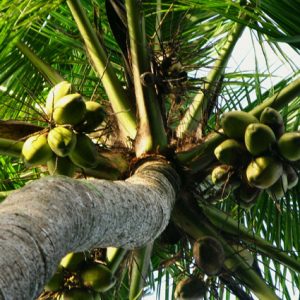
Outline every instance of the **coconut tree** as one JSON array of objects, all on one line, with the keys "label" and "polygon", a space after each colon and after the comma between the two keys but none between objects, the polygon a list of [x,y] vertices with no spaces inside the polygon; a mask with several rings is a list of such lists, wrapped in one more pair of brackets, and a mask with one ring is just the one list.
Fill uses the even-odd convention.
[{"label": "coconut tree", "polygon": [[[279,42],[284,42],[299,52],[299,7],[273,0],[267,2],[206,0],[164,1],[111,0],[101,1],[29,1],[1,2],[0,84],[1,96],[0,116],[1,190],[0,299],[138,299],[155,289],[158,299],[163,291],[166,299],[210,298],[219,299],[233,295],[241,299],[291,299],[299,286],[300,261],[297,256],[299,249],[298,152],[298,141],[300,81],[296,64],[285,53]],[[245,30],[250,31],[262,49],[267,70],[259,70],[260,61],[256,58],[256,70],[249,72],[228,68],[228,61]],[[279,59],[293,70],[289,76],[275,79],[264,46],[269,45]],[[265,90],[261,87],[270,77],[271,89]]]}]

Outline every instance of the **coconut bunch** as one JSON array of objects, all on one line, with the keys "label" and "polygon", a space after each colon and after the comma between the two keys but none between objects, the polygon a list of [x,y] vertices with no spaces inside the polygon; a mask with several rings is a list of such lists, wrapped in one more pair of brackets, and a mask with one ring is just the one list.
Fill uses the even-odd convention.
[{"label": "coconut bunch", "polygon": [[45,292],[52,294],[56,294],[56,299],[65,300],[69,299],[76,300],[83,300],[81,299],[92,300],[101,299],[100,293],[106,292],[114,286],[116,280],[110,269],[105,264],[97,262],[90,258],[86,252],[78,252],[76,253],[69,253],[61,260],[57,272],[52,277],[45,287]]},{"label": "coconut bunch", "polygon": [[217,159],[220,164],[212,170],[211,177],[214,184],[221,185],[225,184],[234,188],[236,197],[239,203],[244,207],[251,207],[255,202],[260,193],[265,189],[274,200],[282,198],[287,190],[292,188],[298,183],[298,175],[291,163],[300,159],[300,132],[285,132],[284,123],[282,117],[279,112],[272,108],[267,107],[263,111],[258,119],[250,113],[239,111],[225,112],[221,120],[221,126],[227,139],[221,143],[215,148],[214,153]]},{"label": "coconut bunch", "polygon": [[73,177],[76,167],[85,168],[93,168],[97,166],[97,151],[93,142],[86,134],[94,130],[101,124],[104,119],[105,115],[104,111],[99,103],[92,101],[84,101],[83,97],[78,93],[72,93],[72,88],[70,83],[63,81],[53,87],[50,91],[46,100],[46,111],[51,122],[50,129],[37,133],[29,137],[24,143],[22,150],[22,155],[27,165],[34,165],[47,164],[50,175],[59,174]]}]

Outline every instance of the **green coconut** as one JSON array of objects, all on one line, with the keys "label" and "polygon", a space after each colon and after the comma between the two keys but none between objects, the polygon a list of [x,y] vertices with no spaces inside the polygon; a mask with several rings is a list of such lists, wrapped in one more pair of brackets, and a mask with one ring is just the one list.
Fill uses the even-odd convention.
[{"label": "green coconut", "polygon": [[290,161],[295,161],[300,159],[300,132],[287,132],[282,135],[278,141],[278,148],[281,155],[286,159]]},{"label": "green coconut", "polygon": [[64,175],[69,177],[73,177],[75,173],[75,166],[68,157],[64,157],[52,156],[47,162],[48,172],[49,170],[50,175]]},{"label": "green coconut", "polygon": [[211,179],[214,184],[219,185],[217,184],[222,184],[229,180],[230,176],[230,172],[231,174],[233,171],[231,166],[225,165],[220,165],[218,166],[217,166],[212,170]]},{"label": "green coconut", "polygon": [[280,113],[276,110],[270,107],[268,107],[264,109],[260,116],[260,122],[264,124],[269,126],[273,131],[276,137],[277,138],[278,138],[284,133],[285,129],[284,122],[282,117]]},{"label": "green coconut", "polygon": [[98,127],[103,121],[105,117],[105,112],[100,104],[94,101],[86,101],[85,103],[86,107],[86,111],[83,122],[77,125],[76,128],[79,132],[85,132],[87,133],[92,131]]},{"label": "green coconut", "polygon": [[275,158],[266,156],[262,156],[254,159],[248,166],[246,170],[246,176],[248,181],[250,185],[262,189],[266,189],[270,187],[279,179],[283,172],[283,167],[281,162]]},{"label": "green coconut", "polygon": [[269,188],[267,190],[268,194],[275,200],[278,200],[282,198],[285,194],[288,188],[288,181],[287,176],[285,172],[283,172],[282,176]]},{"label": "green coconut", "polygon": [[98,292],[105,292],[112,288],[115,284],[116,280],[111,271],[105,265],[98,263],[93,262],[89,264],[80,272],[80,276],[84,285]]},{"label": "green coconut", "polygon": [[78,134],[77,137],[77,142],[75,147],[71,153],[69,153],[69,157],[74,164],[82,168],[93,168],[97,166],[98,162],[97,157],[98,157],[98,153],[95,145],[89,137],[84,134]]},{"label": "green coconut", "polygon": [[58,269],[54,275],[51,278],[45,286],[44,289],[45,291],[49,291],[54,292],[58,291],[62,289],[64,285],[64,273],[62,268],[58,268]]},{"label": "green coconut", "polygon": [[81,288],[72,288],[71,290],[65,291],[59,299],[62,300],[95,300],[94,293],[91,291],[87,289]]},{"label": "green coconut", "polygon": [[54,104],[53,117],[54,120],[57,124],[62,125],[67,124],[72,125],[76,125],[83,121],[86,112],[86,108],[85,103],[81,95],[77,93],[73,94],[71,94],[67,95],[60,99]]},{"label": "green coconut", "polygon": [[256,198],[257,199],[261,192],[261,189],[251,186],[247,183],[243,181],[242,182],[240,186],[239,186],[235,192],[235,194],[239,203],[242,202],[246,203],[250,203],[255,202]]},{"label": "green coconut", "polygon": [[258,156],[271,149],[271,146],[276,142],[276,138],[274,133],[270,127],[264,124],[260,123],[255,123],[247,126],[245,133],[245,145],[248,151],[254,156]]},{"label": "green coconut", "polygon": [[49,134],[48,135],[48,141],[49,145],[52,150],[57,156],[64,157],[68,155],[74,148],[76,144],[76,134],[70,129],[60,126],[59,126],[50,130]]},{"label": "green coconut", "polygon": [[228,137],[239,140],[244,140],[244,137],[245,131],[248,125],[252,123],[259,123],[258,119],[249,113],[241,111],[232,111],[224,113],[221,119],[221,125],[224,131],[224,132]]},{"label": "green coconut", "polygon": [[195,259],[196,263],[203,271],[206,275],[212,276],[218,274],[221,270],[224,262],[225,256],[223,247],[221,243],[215,238],[211,236],[206,236],[201,238],[194,243],[193,250],[193,255]]},{"label": "green coconut", "polygon": [[78,271],[81,267],[86,262],[87,254],[84,252],[69,252],[65,257],[64,256],[60,262],[60,266],[61,266],[67,269],[72,272]]},{"label": "green coconut", "polygon": [[47,139],[47,135],[48,134],[45,133],[41,134],[36,134],[28,138],[24,143],[22,149],[22,155],[26,164],[31,165],[36,165],[45,164],[53,155],[53,153],[48,143]]},{"label": "green coconut", "polygon": [[287,164],[285,165],[284,166],[284,172],[286,173],[287,177],[288,185],[288,189],[290,189],[294,187],[298,184],[298,175],[295,169],[291,166]]},{"label": "green coconut", "polygon": [[194,277],[189,277],[181,280],[176,286],[175,293],[174,291],[174,296],[176,300],[192,299],[196,300],[199,299],[204,299],[208,290],[206,285],[204,281],[201,279],[197,277],[193,276]]},{"label": "green coconut", "polygon": [[53,111],[55,103],[60,99],[65,96],[71,93],[72,89],[72,85],[68,82],[67,81],[63,81],[59,83],[52,88],[49,93],[46,100],[46,110],[49,115],[51,115]]},{"label": "green coconut", "polygon": [[249,161],[249,156],[244,145],[234,139],[227,139],[220,144],[215,148],[214,153],[216,157],[221,163],[234,166]]}]

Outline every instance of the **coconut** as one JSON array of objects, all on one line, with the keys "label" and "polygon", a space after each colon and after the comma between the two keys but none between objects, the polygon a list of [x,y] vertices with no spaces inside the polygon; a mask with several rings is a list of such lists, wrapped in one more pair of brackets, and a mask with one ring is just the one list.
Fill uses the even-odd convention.
[{"label": "coconut", "polygon": [[48,142],[50,147],[55,154],[61,157],[64,157],[68,155],[74,148],[76,144],[76,136],[74,132],[70,129],[60,126],[59,126],[50,130],[49,134],[48,135]]},{"label": "coconut", "polygon": [[261,189],[251,186],[246,182],[242,181],[241,185],[238,188],[235,192],[236,197],[238,201],[239,202],[250,203],[255,202],[256,198],[257,199],[261,192]]},{"label": "coconut", "polygon": [[45,291],[49,291],[54,292],[58,291],[63,288],[64,282],[64,273],[62,268],[58,268],[58,269],[54,275],[51,278],[45,286],[44,289]]},{"label": "coconut", "polygon": [[68,157],[64,157],[52,156],[47,162],[48,172],[49,170],[50,175],[64,175],[69,177],[73,177],[75,173],[75,166]]},{"label": "coconut", "polygon": [[46,110],[49,115],[51,115],[53,111],[55,103],[60,99],[65,96],[71,93],[72,89],[72,87],[70,83],[66,81],[63,81],[59,83],[52,88],[49,93],[46,100]]},{"label": "coconut", "polygon": [[286,159],[290,161],[295,161],[300,159],[300,132],[287,132],[282,135],[278,141],[278,148],[281,155]]},{"label": "coconut", "polygon": [[72,289],[65,291],[59,299],[60,300],[95,300],[93,292],[87,289],[81,288],[72,288]]},{"label": "coconut", "polygon": [[111,271],[105,265],[98,263],[93,262],[93,263],[88,264],[84,269],[80,271],[80,276],[82,279],[84,285],[98,292],[105,292],[112,288],[115,284],[116,280]]},{"label": "coconut", "polygon": [[204,281],[201,279],[197,277],[193,276],[194,277],[189,277],[181,280],[176,286],[176,288],[174,294],[175,299],[178,300],[190,299],[197,300],[204,299],[206,295],[207,291],[207,287]]},{"label": "coconut", "polygon": [[268,194],[275,200],[281,199],[285,194],[288,188],[288,181],[287,176],[285,172],[283,172],[282,176],[267,190]]},{"label": "coconut", "polygon": [[197,265],[202,269],[204,273],[210,276],[216,275],[221,271],[224,261],[225,257],[224,250],[222,244],[215,238],[210,236],[206,236],[201,238],[194,243],[193,250],[193,255],[195,259]]},{"label": "coconut", "polygon": [[74,164],[82,168],[93,168],[97,166],[98,160],[97,161],[98,153],[95,144],[93,143],[89,137],[84,134],[78,134],[77,137],[77,142],[75,148],[69,153],[69,157]]},{"label": "coconut", "polygon": [[264,124],[269,126],[273,131],[276,137],[277,138],[278,138],[284,133],[285,129],[284,122],[282,117],[280,113],[276,110],[270,107],[268,107],[264,109],[260,116],[260,122]]},{"label": "coconut", "polygon": [[229,180],[230,176],[230,173],[232,173],[232,167],[227,165],[219,165],[212,170],[211,179],[214,184],[219,185],[217,184],[222,184]]},{"label": "coconut", "polygon": [[248,181],[250,185],[262,189],[266,189],[272,186],[280,177],[283,171],[283,167],[281,162],[272,157],[264,156],[255,159],[249,164],[246,170],[246,176]]},{"label": "coconut", "polygon": [[244,145],[233,139],[227,139],[220,144],[215,148],[214,153],[216,157],[220,162],[224,164],[236,166],[249,161],[249,156]]},{"label": "coconut", "polygon": [[221,119],[221,125],[224,131],[224,132],[228,137],[239,140],[244,140],[244,137],[245,131],[248,125],[252,123],[259,123],[258,119],[249,113],[241,111],[232,111],[224,113]]},{"label": "coconut", "polygon": [[245,133],[245,145],[248,151],[254,156],[258,156],[271,149],[271,146],[276,142],[276,138],[274,133],[270,127],[264,124],[258,123],[254,123],[256,124],[251,124],[247,126]]},{"label": "coconut", "polygon": [[76,125],[83,121],[86,110],[85,102],[84,101],[80,94],[76,93],[74,94],[70,94],[60,99],[54,104],[53,117],[54,120],[57,124],[62,125],[67,124],[72,125]]},{"label": "coconut", "polygon": [[98,127],[103,121],[105,116],[105,112],[100,104],[94,101],[86,101],[85,103],[86,107],[86,111],[83,122],[77,125],[76,128],[79,132],[85,132],[87,133],[92,131]]},{"label": "coconut", "polygon": [[26,164],[31,165],[36,165],[45,164],[53,155],[53,153],[48,143],[47,139],[47,135],[46,133],[40,134],[40,133],[32,136],[27,139],[24,143],[22,149],[22,155],[24,159]]},{"label": "coconut", "polygon": [[86,260],[87,254],[84,252],[69,252],[65,257],[64,256],[60,262],[60,266],[61,266],[67,269],[72,272],[78,271],[85,262]]},{"label": "coconut", "polygon": [[298,182],[298,175],[295,169],[291,166],[287,164],[285,165],[284,166],[284,172],[286,173],[287,177],[288,185],[288,189],[290,189],[296,186]]}]

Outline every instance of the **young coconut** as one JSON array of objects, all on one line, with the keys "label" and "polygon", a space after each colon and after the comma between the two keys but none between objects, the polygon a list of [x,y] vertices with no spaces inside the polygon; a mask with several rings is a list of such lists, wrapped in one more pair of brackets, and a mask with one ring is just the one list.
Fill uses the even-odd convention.
[{"label": "young coconut", "polygon": [[57,271],[56,272],[47,283],[44,288],[45,291],[55,292],[60,290],[63,288],[64,284],[64,273],[63,268],[59,267]]},{"label": "young coconut", "polygon": [[233,139],[227,139],[220,144],[215,148],[214,153],[216,157],[221,163],[234,166],[249,162],[250,158],[244,145],[237,141]]},{"label": "young coconut", "polygon": [[47,138],[47,133],[42,133],[44,134],[36,134],[28,138],[24,143],[22,149],[22,155],[26,164],[29,165],[36,165],[45,164],[54,154],[51,149],[48,143]]},{"label": "young coconut", "polygon": [[46,110],[49,116],[50,115],[51,115],[53,111],[55,103],[60,99],[65,96],[71,93],[72,91],[72,86],[69,82],[65,81],[63,81],[59,83],[52,88],[49,93],[46,100]]},{"label": "young coconut", "polygon": [[286,173],[287,177],[288,185],[288,189],[290,189],[294,187],[298,184],[298,175],[296,171],[291,165],[287,164],[285,164],[284,167],[284,172]]},{"label": "young coconut", "polygon": [[64,175],[69,177],[73,177],[75,173],[75,166],[68,157],[64,157],[52,156],[47,162],[48,172],[49,170],[50,175]]},{"label": "young coconut", "polygon": [[287,176],[285,172],[283,172],[282,176],[269,188],[267,190],[268,194],[271,196],[273,200],[278,200],[282,198],[285,194],[288,188],[288,181]]},{"label": "young coconut", "polygon": [[300,132],[287,132],[282,135],[278,141],[278,148],[281,155],[286,159],[290,161],[295,161],[300,159]]},{"label": "young coconut", "polygon": [[87,289],[81,288],[73,288],[69,290],[68,290],[63,293],[59,299],[60,300],[95,300],[94,293],[91,291]]},{"label": "young coconut", "polygon": [[54,104],[53,117],[53,118],[56,123],[57,124],[62,125],[67,124],[72,125],[76,125],[83,121],[85,113],[86,113],[86,108],[85,103],[81,95],[77,93],[73,94],[70,94],[60,99]]},{"label": "young coconut", "polygon": [[285,129],[284,122],[282,117],[280,113],[276,110],[270,107],[268,107],[264,109],[260,116],[260,122],[264,124],[269,126],[273,131],[277,139],[278,138],[284,133]]},{"label": "young coconut", "polygon": [[270,150],[271,146],[276,142],[276,138],[274,133],[270,127],[266,125],[259,123],[254,123],[256,124],[251,124],[246,128],[245,135],[245,145],[247,149],[253,156],[257,156],[261,154],[262,154],[268,150]]},{"label": "young coconut", "polygon": [[77,142],[75,148],[69,153],[69,157],[74,164],[82,168],[93,168],[97,166],[98,161],[97,159],[98,153],[95,145],[89,137],[84,134],[78,134],[77,137]]},{"label": "young coconut", "polygon": [[55,154],[61,157],[66,157],[74,148],[75,147],[77,138],[73,130],[60,126],[59,126],[50,130],[49,134],[48,135],[48,142],[50,147]]},{"label": "young coconut", "polygon": [[85,264],[87,256],[85,252],[69,252],[65,257],[64,256],[60,262],[60,266],[61,266],[72,272],[78,271],[81,267],[81,266]]},{"label": "young coconut", "polygon": [[236,189],[235,194],[236,197],[239,203],[241,202],[246,203],[251,203],[256,201],[261,192],[261,189],[251,186],[246,182],[243,180],[242,179],[241,185]]},{"label": "young coconut", "polygon": [[231,166],[227,165],[221,165],[217,166],[212,170],[211,177],[213,184],[218,185],[223,184],[228,181],[233,172],[233,170]]},{"label": "young coconut", "polygon": [[243,141],[246,128],[249,124],[254,123],[259,123],[258,119],[254,116],[249,113],[241,111],[232,111],[224,113],[221,119],[221,125],[226,135],[231,138]]},{"label": "young coconut", "polygon": [[80,276],[82,279],[84,285],[98,292],[105,292],[112,288],[115,284],[116,280],[112,273],[105,265],[98,263],[92,262],[83,268],[80,272]]},{"label": "young coconut", "polygon": [[262,189],[266,189],[272,186],[281,176],[283,172],[283,167],[281,162],[272,157],[264,156],[254,159],[248,166],[246,170],[246,176],[248,181],[250,185]]},{"label": "young coconut", "polygon": [[202,269],[204,273],[210,276],[216,275],[221,271],[225,258],[224,250],[222,244],[215,238],[211,236],[206,236],[201,238],[194,243],[193,250],[193,255],[195,259],[197,265]]},{"label": "young coconut", "polygon": [[79,132],[84,132],[88,133],[92,131],[98,127],[103,121],[105,117],[105,112],[100,104],[94,101],[86,101],[85,103],[86,107],[86,111],[83,122],[77,125],[76,128]]},{"label": "young coconut", "polygon": [[192,300],[190,299],[197,300],[204,299],[206,296],[207,290],[208,290],[206,285],[204,281],[201,279],[197,277],[193,276],[194,277],[189,277],[181,280],[176,286],[174,294],[175,299],[178,300],[183,300],[187,299]]}]

